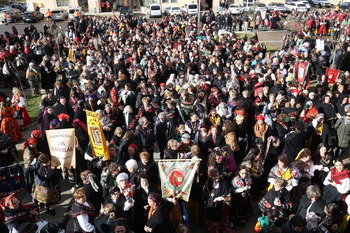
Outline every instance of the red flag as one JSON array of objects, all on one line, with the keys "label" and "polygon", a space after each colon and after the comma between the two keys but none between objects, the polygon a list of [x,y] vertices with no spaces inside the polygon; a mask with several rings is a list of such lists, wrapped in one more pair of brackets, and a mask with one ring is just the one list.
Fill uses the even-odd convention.
[{"label": "red flag", "polygon": [[327,68],[326,73],[327,80],[329,84],[334,84],[337,78],[338,78],[341,71],[339,70],[334,69],[330,68]]}]

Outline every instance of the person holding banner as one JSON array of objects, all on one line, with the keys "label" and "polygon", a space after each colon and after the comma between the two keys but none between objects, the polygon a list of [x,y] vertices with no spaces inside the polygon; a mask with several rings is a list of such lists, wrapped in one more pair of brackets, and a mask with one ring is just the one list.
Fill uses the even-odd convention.
[{"label": "person holding banner", "polygon": [[37,171],[37,175],[34,179],[33,194],[33,198],[35,202],[39,204],[43,204],[45,209],[46,209],[46,213],[50,213],[53,216],[55,216],[56,212],[53,205],[57,203],[60,199],[60,188],[59,183],[60,175],[57,174],[56,170],[51,169],[50,158],[47,154],[41,154],[38,162],[30,166],[24,170],[24,176],[27,177],[29,172]]}]

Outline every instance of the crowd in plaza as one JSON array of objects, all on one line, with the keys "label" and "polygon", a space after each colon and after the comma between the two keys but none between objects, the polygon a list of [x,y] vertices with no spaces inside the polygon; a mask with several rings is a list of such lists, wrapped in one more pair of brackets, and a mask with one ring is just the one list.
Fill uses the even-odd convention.
[{"label": "crowd in plaza", "polygon": [[[350,203],[350,176],[347,165],[350,152],[350,73],[349,18],[347,12],[328,10],[321,13],[317,11],[302,13],[294,12],[288,16],[276,12],[251,18],[246,14],[239,16],[206,12],[201,17],[199,27],[195,16],[167,16],[157,21],[138,16],[112,17],[79,16],[76,20],[68,21],[68,30],[64,31],[52,22],[45,24],[43,32],[32,25],[19,33],[14,25],[11,31],[0,35],[1,65],[0,79],[3,85],[13,89],[13,96],[1,95],[0,167],[10,166],[17,158],[15,144],[23,140],[24,175],[35,204],[45,209],[47,214],[56,215],[55,205],[61,201],[60,188],[60,172],[50,167],[50,153],[45,133],[50,130],[73,128],[78,142],[76,148],[76,169],[68,171],[72,184],[73,201],[70,210],[75,232],[118,233],[122,232],[153,233],[190,232],[189,227],[194,223],[203,223],[207,232],[214,233],[234,232],[236,225],[245,226],[247,221],[257,221],[254,232],[326,232],[332,233],[349,232]],[[186,202],[174,196],[161,198],[160,181],[155,153],[162,159],[202,159],[192,185],[190,200]],[[21,203],[16,194],[12,193],[1,200],[0,232],[37,232],[35,212]],[[109,160],[94,155],[89,142],[85,109],[96,113],[108,143]],[[265,44],[259,42],[258,33],[238,34],[238,30],[258,30],[261,23],[274,29],[290,26],[279,51],[268,51]],[[23,92],[24,87],[30,87],[32,97],[41,96],[37,122],[33,122],[26,109],[27,100]],[[301,83],[295,63],[307,62],[309,69]],[[41,232],[59,232],[66,224],[50,222]],[[327,67],[340,71],[332,84],[326,73]],[[23,138],[22,132],[31,124],[35,126],[30,138]],[[276,24],[284,19],[287,24]]]}]

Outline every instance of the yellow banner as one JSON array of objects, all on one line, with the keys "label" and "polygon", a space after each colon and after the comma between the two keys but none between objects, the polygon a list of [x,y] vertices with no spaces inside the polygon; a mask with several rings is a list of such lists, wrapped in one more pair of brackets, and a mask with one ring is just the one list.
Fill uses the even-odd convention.
[{"label": "yellow banner", "polygon": [[86,110],[87,122],[88,132],[90,144],[91,148],[93,152],[93,155],[100,157],[104,157],[105,161],[110,159],[109,151],[108,150],[105,136],[104,135],[102,128],[98,119],[96,113],[88,110]]},{"label": "yellow banner", "polygon": [[68,128],[70,129],[51,130],[47,130],[46,133],[48,143],[51,156],[51,167],[55,167],[64,169],[68,169],[72,167],[74,168],[76,167],[75,148],[76,143],[75,138],[75,128]]}]

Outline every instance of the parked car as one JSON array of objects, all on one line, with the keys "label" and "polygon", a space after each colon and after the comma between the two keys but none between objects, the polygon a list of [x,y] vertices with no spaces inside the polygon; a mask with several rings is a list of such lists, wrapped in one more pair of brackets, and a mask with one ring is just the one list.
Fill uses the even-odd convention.
[{"label": "parked car", "polygon": [[305,4],[304,3],[294,2],[290,2],[285,4],[286,8],[290,11],[305,12],[307,11],[307,8]]},{"label": "parked car", "polygon": [[79,11],[81,16],[84,15],[84,10],[83,12],[81,7],[70,7],[68,10],[68,16],[70,20],[75,20],[74,13],[77,9]]},{"label": "parked car", "polygon": [[147,8],[147,13],[151,19],[151,17],[161,17],[162,15],[162,10],[160,5],[158,4],[149,4]]},{"label": "parked car", "polygon": [[171,7],[167,7],[166,10],[166,14],[169,15],[182,15],[182,12],[180,7],[176,6],[169,6]]},{"label": "parked car", "polygon": [[133,12],[132,8],[129,6],[122,6],[120,9],[120,16],[128,17],[132,17],[134,15]]},{"label": "parked car", "polygon": [[228,11],[232,14],[242,14],[243,12],[243,6],[242,6],[238,4],[231,4],[228,9]]},{"label": "parked car", "polygon": [[329,8],[331,5],[329,1],[327,0],[312,0],[313,5],[316,6],[321,7],[319,8],[324,7],[325,7]]},{"label": "parked car", "polygon": [[311,6],[309,2],[304,0],[305,1],[297,1],[305,4],[308,11],[311,9]]},{"label": "parked car", "polygon": [[10,8],[14,8],[18,9],[22,12],[28,11],[27,10],[27,6],[23,4],[10,4]]},{"label": "parked car", "polygon": [[40,13],[42,12],[36,11],[28,11],[23,13],[23,21],[26,22],[37,22],[41,20],[42,19],[44,19],[44,14]]},{"label": "parked car", "polygon": [[340,4],[340,9],[345,11],[349,11],[350,9],[350,2],[344,2]]},{"label": "parked car", "polygon": [[283,13],[288,11],[284,4],[283,3],[279,3],[273,2],[267,5],[267,9],[270,11],[274,11],[283,12]]},{"label": "parked car", "polygon": [[62,20],[66,20],[68,17],[68,12],[66,10],[60,9],[55,9],[51,11],[52,15],[52,20],[57,20],[55,21]]},{"label": "parked car", "polygon": [[267,11],[267,8],[265,4],[263,3],[255,3],[254,9],[254,13],[255,12]]},{"label": "parked car", "polygon": [[246,12],[252,12],[254,7],[253,3],[252,2],[248,2],[244,4],[243,7],[243,11]]},{"label": "parked car", "polygon": [[185,14],[189,14],[194,15],[198,14],[198,4],[196,3],[186,3],[181,9]]},{"label": "parked car", "polygon": [[3,14],[3,12],[6,12],[7,14],[7,23],[14,23],[23,19],[22,12],[20,10],[13,8],[1,8],[0,11],[0,20],[3,24],[4,23]]}]

